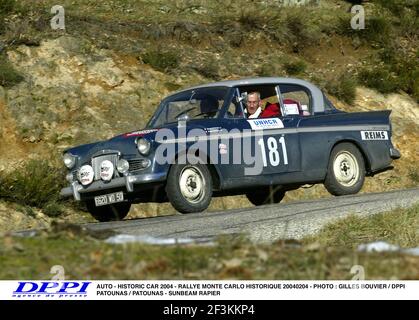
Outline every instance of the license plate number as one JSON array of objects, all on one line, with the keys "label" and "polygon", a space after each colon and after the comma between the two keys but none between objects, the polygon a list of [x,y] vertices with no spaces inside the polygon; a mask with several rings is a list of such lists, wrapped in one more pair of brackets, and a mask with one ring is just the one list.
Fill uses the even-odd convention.
[{"label": "license plate number", "polygon": [[113,193],[105,195],[95,197],[94,200],[95,200],[95,204],[97,207],[107,205],[124,201],[124,197],[123,192],[116,192],[118,193]]}]

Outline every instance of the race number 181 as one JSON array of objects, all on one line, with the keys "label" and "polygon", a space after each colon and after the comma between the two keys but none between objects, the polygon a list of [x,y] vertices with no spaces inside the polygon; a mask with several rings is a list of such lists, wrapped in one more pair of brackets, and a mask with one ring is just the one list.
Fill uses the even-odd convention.
[{"label": "race number 181", "polygon": [[[278,149],[278,144],[277,140],[273,137],[268,137],[265,148],[264,138],[259,138],[258,143],[261,149],[262,159],[264,168],[268,166],[268,159],[269,157],[269,162],[271,166],[278,166],[280,163],[280,155]],[[278,141],[281,146],[282,150],[283,158],[284,165],[288,165],[288,159],[286,147],[285,138],[281,137]],[[268,150],[266,152],[266,146]]]}]

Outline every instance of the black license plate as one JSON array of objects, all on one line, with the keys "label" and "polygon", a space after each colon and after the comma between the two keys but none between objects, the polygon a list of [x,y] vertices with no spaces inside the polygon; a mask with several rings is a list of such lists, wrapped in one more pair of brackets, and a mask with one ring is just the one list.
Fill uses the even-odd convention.
[{"label": "black license plate", "polygon": [[95,204],[98,208],[98,206],[103,206],[115,203],[123,202],[124,201],[124,197],[123,192],[115,192],[117,193],[113,193],[95,197],[94,200],[95,200]]}]

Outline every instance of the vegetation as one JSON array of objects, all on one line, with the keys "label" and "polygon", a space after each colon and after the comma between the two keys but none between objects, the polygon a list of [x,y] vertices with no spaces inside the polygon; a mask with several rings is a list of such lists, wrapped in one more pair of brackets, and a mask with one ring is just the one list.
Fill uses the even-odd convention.
[{"label": "vegetation", "polygon": [[[118,0],[98,6],[86,0],[64,0],[61,4],[66,8],[66,22],[72,26],[66,32],[79,37],[95,37],[97,46],[139,56],[143,62],[162,72],[171,72],[175,70],[187,74],[195,71],[204,78],[216,80],[231,76],[276,75],[284,70],[290,75],[302,75],[314,63],[316,76],[326,77],[326,82],[331,82],[329,89],[348,102],[352,100],[354,80],[349,78],[339,86],[334,80],[335,71],[328,66],[320,65],[309,57],[312,48],[328,45],[329,38],[334,43],[351,43],[356,50],[360,45],[369,50],[358,76],[359,83],[385,93],[402,90],[419,100],[418,65],[418,35],[419,25],[417,0],[377,0],[365,3],[357,0],[346,1],[346,5],[336,7],[336,1],[328,1],[328,7],[313,5],[302,7],[282,7],[274,2],[256,1],[250,6],[243,0],[223,2],[217,1],[198,3],[183,0],[164,3],[149,1]],[[6,43],[38,43],[38,38],[54,37],[61,34],[50,30],[45,8],[56,4],[51,0],[36,3],[24,0],[18,5],[15,0],[0,0],[0,16],[20,12],[25,8],[28,13],[17,15],[17,19],[26,19],[26,23],[19,21],[8,23],[10,28],[15,30],[4,39]],[[366,29],[354,31],[350,26],[352,15],[347,10],[351,4],[362,4],[366,11]],[[291,62],[284,63],[282,68],[275,66],[274,58],[280,51],[292,56]],[[21,78],[9,70],[3,83],[13,85]],[[212,56],[201,61],[203,52]],[[248,64],[248,61],[261,61],[259,65]],[[338,70],[344,74],[349,70]],[[232,54],[238,58],[231,59]]]},{"label": "vegetation", "polygon": [[5,87],[9,87],[13,86],[17,84],[23,80],[23,76],[13,68],[13,67],[5,58],[0,56],[0,85]]},{"label": "vegetation", "polygon": [[81,227],[70,225],[56,225],[51,232],[32,238],[16,238],[6,237],[0,239],[0,279],[45,279],[51,277],[49,273],[51,266],[58,264],[64,266],[67,278],[72,279],[291,279],[341,279],[348,280],[355,276],[349,272],[354,265],[364,266],[366,279],[419,279],[419,257],[398,253],[363,253],[356,250],[358,244],[378,240],[382,240],[408,247],[418,245],[419,207],[411,209],[402,209],[389,213],[368,218],[351,217],[330,225],[316,236],[305,239],[301,242],[294,240],[279,241],[272,244],[253,244],[243,238],[221,237],[214,246],[196,245],[157,246],[139,244],[111,245],[98,240],[110,236],[106,234],[94,234],[83,231]]},{"label": "vegetation", "polygon": [[0,176],[0,197],[10,201],[18,203],[22,205],[36,207],[41,209],[45,209],[45,213],[51,215],[58,215],[62,211],[57,203],[59,197],[59,193],[65,182],[64,174],[62,170],[53,167],[44,160],[29,160],[22,168],[16,168],[8,173],[2,173]]},{"label": "vegetation", "polygon": [[164,72],[167,72],[178,67],[180,58],[175,52],[156,50],[152,50],[145,53],[141,56],[144,63],[148,64],[157,70]]},{"label": "vegetation", "polygon": [[419,247],[419,204],[409,209],[398,209],[390,212],[367,217],[352,216],[340,220],[327,226],[315,236],[306,238],[305,243],[310,243],[315,242],[325,246],[329,246],[355,248],[360,244],[379,240],[384,241],[407,248],[412,247]]},{"label": "vegetation", "polygon": [[302,60],[298,60],[298,61],[291,62],[287,62],[284,64],[284,68],[286,72],[290,75],[296,75],[304,73],[307,67],[306,63],[303,61]]},{"label": "vegetation", "polygon": [[16,0],[0,0],[0,15],[5,15],[10,13],[13,12],[16,6]]},{"label": "vegetation", "polygon": [[329,81],[326,85],[326,89],[329,94],[333,95],[339,99],[351,105],[354,101],[356,96],[356,91],[357,81],[353,76],[345,74],[338,78]]}]

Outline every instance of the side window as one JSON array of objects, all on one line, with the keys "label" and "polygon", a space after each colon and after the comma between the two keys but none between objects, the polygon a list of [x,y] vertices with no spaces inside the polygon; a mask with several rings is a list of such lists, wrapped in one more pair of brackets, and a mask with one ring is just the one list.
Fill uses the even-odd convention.
[{"label": "side window", "polygon": [[283,102],[283,106],[285,115],[296,115],[307,116],[311,115],[311,98],[308,91],[304,88],[298,85],[280,85],[280,89],[282,97]]},{"label": "side window", "polygon": [[229,106],[225,115],[225,118],[242,118],[244,117],[242,109],[240,105],[240,103],[234,102],[236,103],[231,102]]},{"label": "side window", "polygon": [[277,117],[281,116],[281,111],[275,84],[257,84],[253,85],[246,85],[239,87],[239,93],[242,98],[242,102],[244,110],[244,114],[245,118],[262,118]]},{"label": "side window", "polygon": [[244,118],[244,114],[242,105],[238,98],[239,94],[239,92],[237,91],[229,105],[226,112],[224,116],[224,118],[235,119],[240,119]]}]

